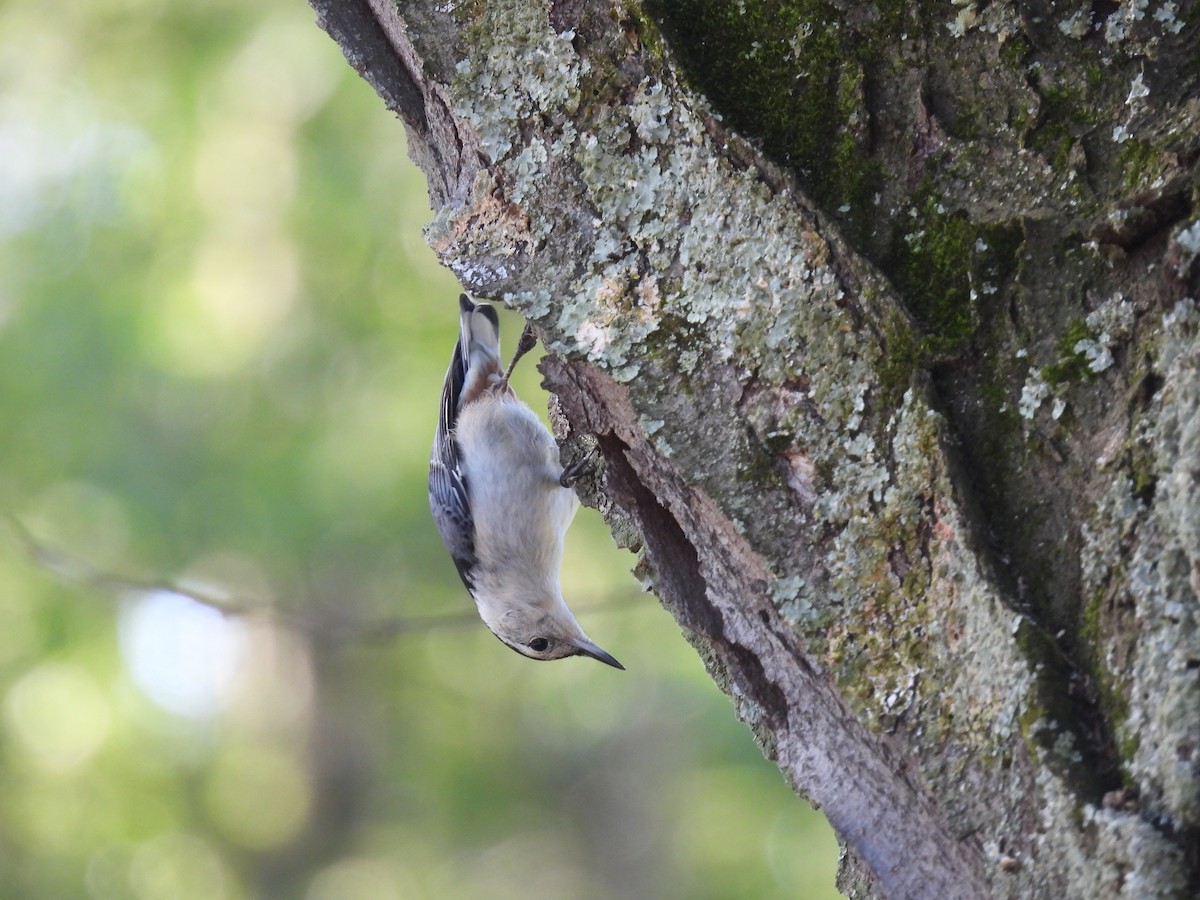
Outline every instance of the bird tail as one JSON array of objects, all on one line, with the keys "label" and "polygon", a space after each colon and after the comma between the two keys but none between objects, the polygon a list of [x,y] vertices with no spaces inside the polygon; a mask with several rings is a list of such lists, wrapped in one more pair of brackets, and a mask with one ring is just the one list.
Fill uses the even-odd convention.
[{"label": "bird tail", "polygon": [[474,399],[495,381],[492,376],[502,377],[503,373],[500,361],[499,322],[496,310],[489,304],[473,302],[465,293],[459,297],[460,307],[460,346],[466,371],[462,393],[460,397],[460,407]]}]

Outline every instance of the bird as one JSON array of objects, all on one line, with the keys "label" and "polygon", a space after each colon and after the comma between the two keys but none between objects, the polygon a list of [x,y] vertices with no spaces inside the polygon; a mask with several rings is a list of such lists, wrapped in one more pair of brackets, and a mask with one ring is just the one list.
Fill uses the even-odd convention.
[{"label": "bird", "polygon": [[624,666],[588,638],[563,599],[559,578],[565,534],[580,504],[572,488],[584,467],[562,468],[555,439],[540,419],[514,392],[508,380],[519,359],[537,343],[531,327],[527,324],[507,371],[501,368],[499,322],[495,307],[461,294],[459,335],[443,385],[438,423],[431,454],[429,477],[430,508],[436,527],[482,619],[497,638],[517,653],[534,660],[553,660],[573,656],[587,656],[621,670]]}]

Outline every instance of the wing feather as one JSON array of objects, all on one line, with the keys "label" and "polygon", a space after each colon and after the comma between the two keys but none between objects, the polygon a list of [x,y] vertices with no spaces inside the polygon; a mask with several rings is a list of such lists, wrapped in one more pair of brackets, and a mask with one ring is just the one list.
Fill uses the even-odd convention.
[{"label": "wing feather", "polygon": [[458,410],[458,401],[467,375],[467,365],[460,338],[444,380],[438,423],[431,454],[429,477],[429,499],[433,519],[463,581],[469,591],[473,591],[473,571],[477,561],[473,539],[474,528],[466,486],[459,462],[459,455],[454,433]]}]

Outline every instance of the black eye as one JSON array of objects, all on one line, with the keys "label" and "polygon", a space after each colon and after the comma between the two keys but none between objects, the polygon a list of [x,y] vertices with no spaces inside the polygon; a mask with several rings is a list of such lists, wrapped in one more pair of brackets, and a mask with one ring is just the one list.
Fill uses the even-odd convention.
[{"label": "black eye", "polygon": [[536,652],[543,652],[548,648],[549,642],[546,638],[538,637],[529,642],[529,648]]}]

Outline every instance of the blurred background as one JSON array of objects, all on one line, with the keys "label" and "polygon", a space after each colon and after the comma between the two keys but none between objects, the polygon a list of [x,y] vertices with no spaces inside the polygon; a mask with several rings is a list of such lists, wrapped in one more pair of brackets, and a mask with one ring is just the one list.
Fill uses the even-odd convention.
[{"label": "blurred background", "polygon": [[[187,4],[165,0],[14,0],[0,4],[0,515],[0,585],[0,898],[358,898],[832,897],[837,848],[823,819],[791,794],[654,598],[641,592],[595,511],[582,510],[569,537],[563,589],[587,632],[629,668],[624,674],[585,659],[536,664],[504,648],[478,620],[426,512],[426,466],[440,385],[455,337],[457,286],[421,240],[429,215],[422,177],[405,155],[402,128],[343,60],[302,0]],[[517,387],[537,410],[546,407],[533,364],[523,365]],[[503,321],[510,348],[521,320]]]}]

